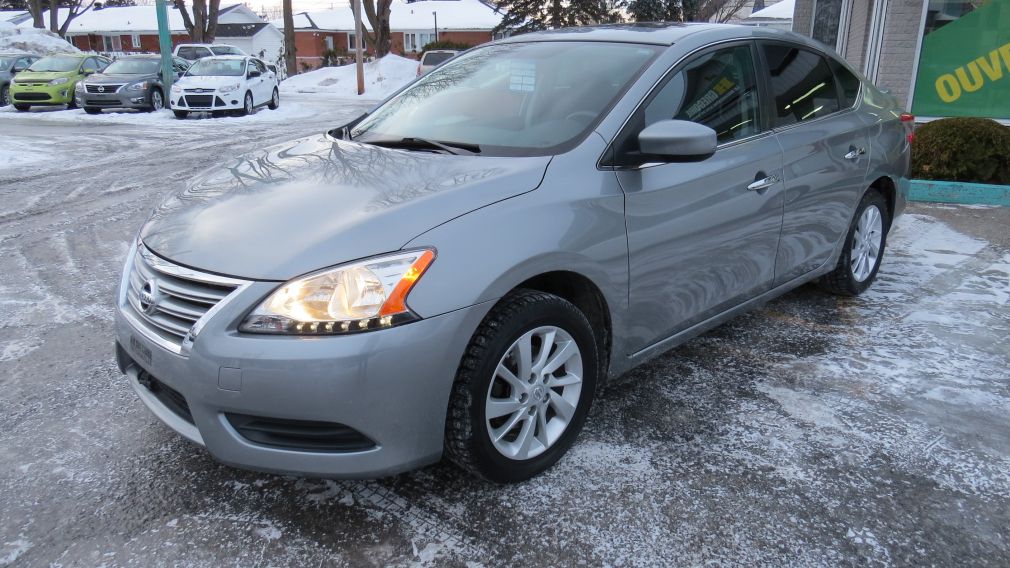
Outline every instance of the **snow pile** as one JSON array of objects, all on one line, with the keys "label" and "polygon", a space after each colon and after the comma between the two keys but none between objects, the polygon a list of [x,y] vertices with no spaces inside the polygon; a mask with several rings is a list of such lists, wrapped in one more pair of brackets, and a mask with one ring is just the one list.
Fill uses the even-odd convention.
[{"label": "snow pile", "polygon": [[365,95],[357,96],[357,84],[355,64],[336,67],[325,67],[289,78],[280,85],[283,92],[318,93],[329,94],[344,98],[381,100],[396,91],[416,77],[418,61],[390,54],[378,60],[364,64],[365,86]]},{"label": "snow pile", "polygon": [[18,28],[6,22],[1,22],[0,27],[0,52],[25,52],[37,55],[50,55],[54,54],[80,52],[77,48],[58,36],[46,30],[33,28]]}]

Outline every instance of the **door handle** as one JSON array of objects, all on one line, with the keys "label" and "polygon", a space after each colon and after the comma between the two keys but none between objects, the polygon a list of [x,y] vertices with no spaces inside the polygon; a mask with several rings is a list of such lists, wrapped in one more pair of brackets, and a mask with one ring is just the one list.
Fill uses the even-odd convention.
[{"label": "door handle", "polygon": [[761,191],[771,187],[780,181],[779,177],[772,175],[756,180],[747,186],[747,190],[757,191]]},{"label": "door handle", "polygon": [[844,159],[849,160],[858,160],[860,156],[865,155],[865,149],[859,148],[850,147],[850,151],[843,156]]}]

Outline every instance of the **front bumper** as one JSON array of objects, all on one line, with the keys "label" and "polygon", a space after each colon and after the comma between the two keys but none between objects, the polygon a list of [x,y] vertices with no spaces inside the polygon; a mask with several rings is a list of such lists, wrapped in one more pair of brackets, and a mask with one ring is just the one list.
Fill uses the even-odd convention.
[{"label": "front bumper", "polygon": [[67,83],[55,86],[27,86],[16,83],[12,83],[10,87],[10,95],[12,103],[34,105],[58,105],[69,104],[73,100],[75,83]]},{"label": "front bumper", "polygon": [[199,93],[173,91],[169,97],[171,110],[202,112],[228,110],[241,110],[244,106],[244,91],[236,90],[226,93],[213,92]]},{"label": "front bumper", "polygon": [[76,97],[78,106],[84,107],[105,108],[126,108],[137,109],[146,108],[149,104],[146,91],[124,91],[113,93],[91,93],[76,91]]},{"label": "front bumper", "polygon": [[[248,306],[276,284],[256,283],[208,322],[186,355],[169,352],[135,329],[119,308],[116,312],[117,358],[138,396],[157,417],[186,438],[204,446],[218,461],[239,467],[270,472],[341,478],[379,477],[413,469],[436,461],[441,457],[445,417],[452,383],[465,346],[491,304],[482,304],[386,330],[343,336],[317,337],[262,336],[238,333],[234,328],[244,312],[235,306]],[[375,443],[373,447],[351,451],[322,451],[281,448],[258,443],[241,434],[230,417],[236,414],[271,419],[336,423],[347,426]],[[143,384],[145,371],[186,399],[186,412],[182,412]]]}]

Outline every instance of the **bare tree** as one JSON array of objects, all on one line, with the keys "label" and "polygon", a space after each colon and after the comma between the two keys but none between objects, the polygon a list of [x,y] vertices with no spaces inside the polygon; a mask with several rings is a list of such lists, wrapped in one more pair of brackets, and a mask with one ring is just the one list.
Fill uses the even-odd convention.
[{"label": "bare tree", "polygon": [[45,0],[31,0],[28,4],[28,9],[33,19],[33,28],[45,29],[44,17]]},{"label": "bare tree", "polygon": [[285,64],[288,76],[294,76],[297,72],[297,62],[296,55],[295,34],[292,7],[292,0],[283,0],[284,48],[284,54]]},{"label": "bare tree", "polygon": [[192,16],[186,6],[186,0],[174,0],[174,5],[181,13],[184,26],[190,36],[191,41],[195,43],[211,43],[215,40],[221,0],[209,0],[209,5],[207,0],[192,0]]},{"label": "bare tree", "polygon": [[[71,23],[74,19],[94,6],[96,0],[62,0],[64,5],[60,6],[60,0],[49,0],[49,30],[64,39]],[[33,17],[33,25],[37,28],[45,28],[42,6],[46,0],[33,0],[29,5],[29,10]],[[60,19],[60,8],[66,9],[62,23]]]},{"label": "bare tree", "polygon": [[367,29],[363,29],[364,38],[375,53],[376,57],[382,57],[389,53],[391,45],[390,18],[392,0],[363,0],[364,11],[371,28],[371,33]]}]

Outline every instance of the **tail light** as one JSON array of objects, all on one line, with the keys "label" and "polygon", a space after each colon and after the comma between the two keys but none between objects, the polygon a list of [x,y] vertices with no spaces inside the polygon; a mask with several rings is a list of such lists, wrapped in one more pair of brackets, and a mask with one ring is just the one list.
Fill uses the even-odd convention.
[{"label": "tail light", "polygon": [[915,116],[910,113],[902,113],[899,118],[902,123],[905,124],[908,132],[906,137],[909,143],[913,143],[915,139],[914,128],[915,120]]}]

